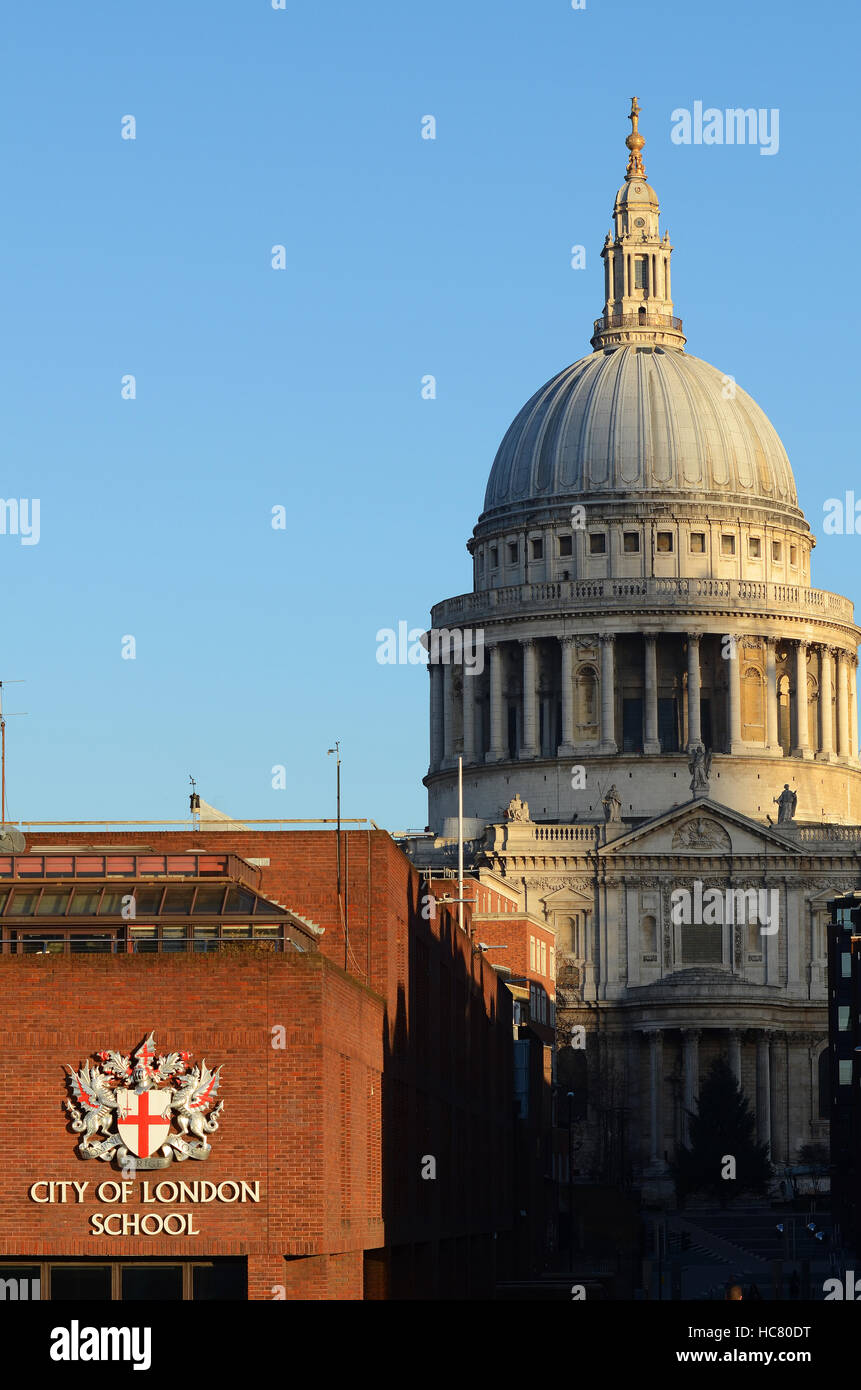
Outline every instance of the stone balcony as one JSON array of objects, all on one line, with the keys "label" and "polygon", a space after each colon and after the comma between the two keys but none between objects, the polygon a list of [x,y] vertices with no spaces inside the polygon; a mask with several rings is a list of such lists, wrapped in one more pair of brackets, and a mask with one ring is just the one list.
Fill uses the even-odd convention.
[{"label": "stone balcony", "polygon": [[706,578],[610,578],[527,583],[459,595],[433,606],[432,619],[435,628],[463,625],[509,616],[604,614],[678,608],[689,611],[775,615],[829,620],[854,625],[853,603],[841,595],[800,585],[750,580]]}]

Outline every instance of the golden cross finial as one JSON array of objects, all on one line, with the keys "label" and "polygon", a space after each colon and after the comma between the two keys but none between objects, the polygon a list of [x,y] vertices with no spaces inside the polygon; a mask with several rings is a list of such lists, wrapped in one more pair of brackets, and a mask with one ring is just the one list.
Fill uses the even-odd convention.
[{"label": "golden cross finial", "polygon": [[641,155],[646,140],[638,132],[638,121],[640,108],[638,100],[635,95],[632,100],[629,118],[632,124],[632,130],[625,141],[630,153],[626,171],[626,179],[639,178],[645,179],[645,170]]}]

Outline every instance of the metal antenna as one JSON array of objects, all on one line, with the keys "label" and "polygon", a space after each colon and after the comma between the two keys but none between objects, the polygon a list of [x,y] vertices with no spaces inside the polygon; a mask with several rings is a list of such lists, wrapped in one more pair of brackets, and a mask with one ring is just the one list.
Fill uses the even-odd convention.
[{"label": "metal antenna", "polygon": [[2,708],[2,694],[3,686],[13,683],[26,683],[22,680],[6,681],[0,680],[0,824],[5,824],[6,816],[6,717],[19,717],[28,712],[14,712],[8,716],[4,712]]}]

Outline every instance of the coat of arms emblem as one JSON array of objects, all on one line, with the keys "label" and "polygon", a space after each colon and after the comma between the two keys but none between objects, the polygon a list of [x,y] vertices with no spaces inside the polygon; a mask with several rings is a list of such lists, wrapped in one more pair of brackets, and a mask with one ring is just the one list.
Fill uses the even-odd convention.
[{"label": "coat of arms emblem", "polygon": [[71,1129],[82,1136],[76,1148],[82,1159],[116,1160],[118,1166],[145,1169],[164,1168],[174,1161],[208,1158],[212,1148],[206,1136],[219,1128],[218,1118],[223,1109],[223,1100],[213,1105],[219,1088],[222,1067],[211,1072],[204,1061],[192,1066],[192,1054],[186,1051],[157,1055],[152,1032],[132,1055],[107,1050],[94,1054],[96,1066],[83,1065],[77,1072],[69,1065],[67,1079],[73,1099],[65,1101],[65,1108],[72,1114]]}]

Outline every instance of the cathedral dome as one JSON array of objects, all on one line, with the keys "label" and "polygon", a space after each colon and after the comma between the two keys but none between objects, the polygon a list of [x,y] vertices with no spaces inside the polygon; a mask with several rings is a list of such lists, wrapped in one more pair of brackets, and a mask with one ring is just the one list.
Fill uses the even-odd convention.
[{"label": "cathedral dome", "polygon": [[495,458],[485,495],[484,511],[559,497],[629,496],[633,494],[648,498],[719,495],[723,502],[731,498],[798,509],[791,465],[778,435],[760,406],[728,377],[709,364],[678,349],[630,344],[599,350],[564,369],[536,392],[510,425]]}]

